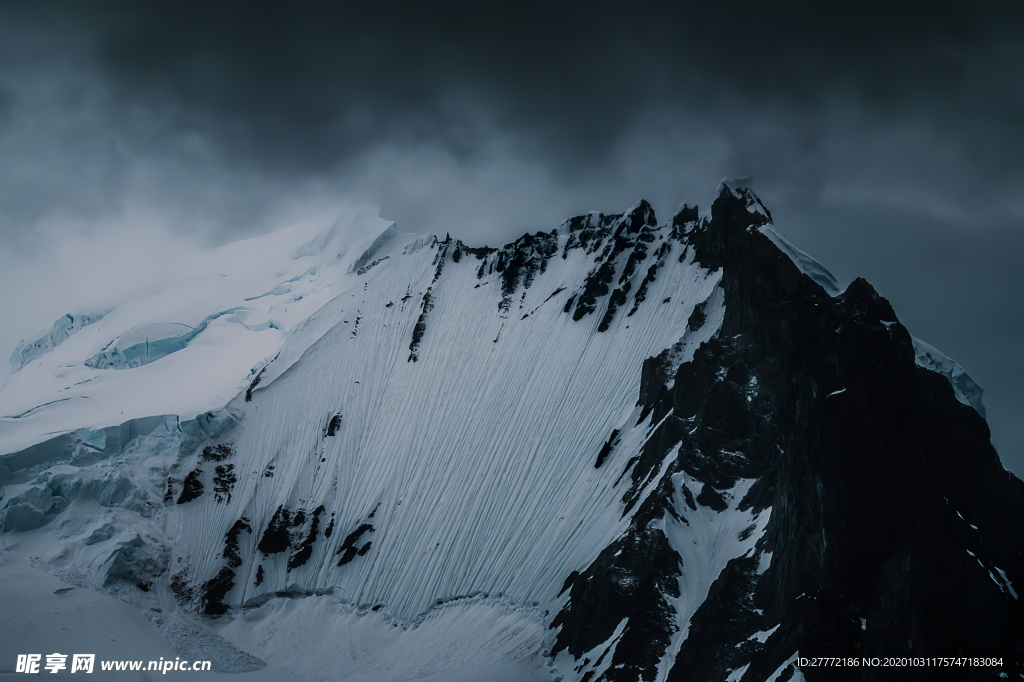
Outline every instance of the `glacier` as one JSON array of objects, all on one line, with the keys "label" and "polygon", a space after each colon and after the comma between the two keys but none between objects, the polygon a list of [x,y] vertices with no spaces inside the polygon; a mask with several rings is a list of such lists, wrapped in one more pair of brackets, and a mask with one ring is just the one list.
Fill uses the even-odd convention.
[{"label": "glacier", "polygon": [[[212,251],[182,266],[177,277],[105,303],[103,315],[64,318],[45,339],[20,345],[0,397],[0,572],[25,585],[58,579],[79,591],[93,590],[148,620],[152,641],[179,652],[211,651],[218,671],[245,679],[452,680],[597,680],[759,679],[815,675],[794,665],[800,618],[817,573],[799,566],[800,547],[826,564],[831,517],[811,515],[823,530],[801,530],[789,551],[785,543],[812,495],[828,510],[832,481],[806,463],[786,409],[803,428],[831,410],[821,399],[870,415],[872,390],[857,381],[881,368],[940,401],[968,404],[974,418],[954,410],[949,421],[986,434],[979,390],[953,361],[911,336],[862,279],[843,292],[825,268],[781,237],[748,182],[724,181],[710,213],[685,205],[663,225],[645,200],[618,214],[587,213],[498,248],[468,246],[458,239],[406,233],[365,205]],[[995,542],[981,565],[985,585],[997,569],[1006,585],[1024,579],[1023,567]],[[821,331],[806,320],[842,318],[839,330]],[[1004,475],[999,504],[1018,504]],[[982,505],[974,516],[985,528],[993,512]],[[944,389],[915,374],[916,368],[940,379]],[[326,637],[338,645],[328,655],[319,643]],[[4,642],[0,666],[16,652]]]},{"label": "glacier", "polygon": [[68,313],[54,322],[50,330],[45,334],[33,341],[21,341],[16,347],[10,359],[11,371],[16,372],[33,360],[47,353],[62,343],[70,336],[90,324],[97,322],[103,317],[103,313],[86,313],[74,314]]}]

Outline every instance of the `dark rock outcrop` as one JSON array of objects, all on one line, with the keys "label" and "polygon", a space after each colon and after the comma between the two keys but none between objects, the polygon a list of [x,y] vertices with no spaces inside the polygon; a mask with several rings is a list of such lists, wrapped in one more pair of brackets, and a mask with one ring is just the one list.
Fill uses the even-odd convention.
[{"label": "dark rock outcrop", "polygon": [[184,480],[182,492],[178,498],[177,504],[183,504],[196,499],[201,496],[204,490],[204,485],[201,479],[203,472],[201,469],[196,468],[188,474]]},{"label": "dark rock outcrop", "polygon": [[[624,618],[628,620],[615,643],[604,651],[612,660],[593,681],[649,679],[680,627],[674,600],[687,567],[656,522],[668,516],[683,523],[693,513],[771,513],[754,549],[727,562],[686,624],[686,636],[670,665],[668,680],[721,680],[746,665],[740,680],[764,680],[782,668],[781,680],[795,674],[787,660],[798,651],[801,657],[999,657],[1002,667],[801,668],[807,680],[995,679],[1000,672],[1016,677],[1024,673],[1024,611],[1016,595],[1024,581],[1024,484],[1001,467],[983,417],[957,400],[947,378],[917,366],[911,337],[886,300],[861,278],[834,298],[805,274],[757,228],[770,223],[770,214],[751,191],[723,186],[707,221],[685,206],[671,223],[703,268],[722,271],[726,315],[721,330],[670,377],[667,353],[645,362],[639,402],[658,427],[627,471],[626,510],[636,507],[629,532],[606,549],[591,566],[570,581],[570,600],[551,625],[560,627],[554,649],[577,657],[610,640]],[[730,510],[725,494],[743,480],[750,483]],[[696,496],[672,481],[676,473],[702,486]],[[679,453],[661,473],[658,468],[672,448]],[[702,309],[691,318],[691,328],[703,325]],[[639,492],[653,483],[653,493],[642,499]]]}]

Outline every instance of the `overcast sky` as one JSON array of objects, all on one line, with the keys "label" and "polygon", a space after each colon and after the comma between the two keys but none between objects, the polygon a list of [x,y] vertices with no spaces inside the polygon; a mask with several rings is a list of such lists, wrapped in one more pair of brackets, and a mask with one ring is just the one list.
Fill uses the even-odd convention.
[{"label": "overcast sky", "polygon": [[177,254],[265,232],[353,202],[373,202],[405,231],[450,233],[472,244],[499,244],[589,210],[618,212],[645,196],[665,221],[682,201],[707,207],[722,176],[752,176],[781,233],[830,268],[844,284],[863,275],[889,300],[910,331],[958,360],[983,387],[994,441],[1006,466],[1024,477],[1024,43],[1022,3],[924,3],[764,3],[509,3],[503,11],[487,3],[342,3],[177,2],[3,3],[0,7],[0,287],[0,342],[5,358],[19,339],[61,315],[137,282]]}]

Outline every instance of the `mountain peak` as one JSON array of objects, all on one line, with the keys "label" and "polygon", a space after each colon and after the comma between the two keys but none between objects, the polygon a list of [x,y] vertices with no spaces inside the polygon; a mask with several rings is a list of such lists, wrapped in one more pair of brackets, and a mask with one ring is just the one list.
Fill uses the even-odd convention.
[{"label": "mountain peak", "polygon": [[644,226],[651,227],[657,226],[657,220],[653,208],[648,201],[644,199],[640,199],[637,203],[627,211],[624,217],[624,222],[627,227],[627,233],[632,234],[639,233]]},{"label": "mountain peak", "polygon": [[[347,646],[346,674],[364,680],[411,679],[448,650],[434,677],[478,679],[482,670],[504,669],[506,679],[605,682],[698,679],[814,679],[800,656],[1004,656],[1003,670],[1020,671],[1024,614],[1017,598],[1024,581],[1024,485],[1001,469],[980,410],[980,391],[953,361],[913,339],[887,301],[862,279],[842,291],[825,268],[780,237],[750,185],[732,182],[703,215],[686,204],[662,227],[645,200],[618,214],[588,213],[494,249],[401,233],[374,213],[282,233],[220,254],[199,279],[118,306],[89,324],[61,325],[0,391],[0,530],[19,539],[4,544],[19,562],[71,576],[169,620],[217,617],[233,644],[308,677],[322,676],[322,633]],[[98,352],[125,362],[94,363]]]}]

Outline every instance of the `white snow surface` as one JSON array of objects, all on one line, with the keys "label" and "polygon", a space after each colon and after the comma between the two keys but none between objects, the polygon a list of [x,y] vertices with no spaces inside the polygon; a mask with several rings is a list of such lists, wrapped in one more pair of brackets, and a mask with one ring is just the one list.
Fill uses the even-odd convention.
[{"label": "white snow surface", "polygon": [[[250,382],[251,372],[278,352],[288,334],[338,293],[347,269],[382,235],[393,234],[392,223],[380,219],[375,208],[359,207],[335,217],[317,219],[277,232],[211,250],[180,265],[178,277],[126,294],[123,300],[96,306],[109,311],[100,319],[74,329],[70,336],[58,320],[45,349],[14,372],[0,390],[0,454],[15,452],[55,434],[81,428],[94,429],[154,415],[177,415],[188,420],[203,412],[222,407]],[[172,338],[204,324],[206,328],[176,352],[127,372],[89,367],[85,362],[105,351]]]},{"label": "white snow surface", "polygon": [[[412,626],[400,625],[377,613],[352,607],[329,597],[310,597],[303,599],[277,599],[245,613],[220,628],[218,632],[241,649],[257,652],[305,679],[359,682],[404,682],[411,679],[439,682],[477,682],[483,680],[498,682],[545,682],[550,679],[549,662],[541,655],[548,636],[544,625],[536,616],[519,608],[470,599],[432,611],[427,619]],[[328,655],[311,656],[308,642],[330,642]]]},{"label": "white snow surface", "polygon": [[727,502],[728,508],[721,512],[699,505],[693,510],[687,505],[683,488],[687,488],[694,500],[701,493],[702,485],[681,472],[672,475],[675,488],[672,504],[683,521],[667,515],[662,518],[663,529],[671,547],[681,556],[682,572],[679,581],[680,597],[674,600],[678,631],[673,635],[665,656],[659,665],[657,680],[666,679],[677,654],[687,637],[691,618],[707,597],[711,586],[731,560],[743,556],[756,556],[760,561],[762,554],[754,546],[764,533],[771,515],[771,507],[755,513],[752,509],[740,511],[739,506],[754,479],[740,479],[731,490],[720,491]]},{"label": "white snow surface", "polygon": [[[170,583],[182,575],[196,592],[179,613],[185,618],[202,608],[201,588],[225,566],[225,534],[243,516],[253,530],[238,534],[240,563],[224,602],[233,608],[216,629],[232,645],[304,679],[547,679],[543,653],[555,634],[546,627],[565,599],[556,596],[569,572],[583,569],[631,522],[622,514],[620,473],[651,433],[649,418],[638,424],[637,396],[643,360],[675,346],[680,363],[719,328],[723,313],[718,274],[704,271],[673,241],[643,303],[629,316],[632,299],[620,306],[606,332],[597,332],[609,297],[578,322],[562,310],[570,297],[578,298],[595,259],[579,247],[561,255],[569,235],[560,227],[558,251],[527,288],[520,282],[505,306],[494,252],[482,259],[431,238],[402,233],[365,208],[218,249],[182,267],[180,279],[155,285],[102,308],[107,314],[35,357],[7,379],[0,398],[0,484],[5,484],[0,524],[12,555],[84,588],[98,589],[136,607],[178,613]],[[752,520],[724,513],[696,541],[709,553],[684,575],[684,613],[691,613],[726,560],[750,548],[724,542]],[[266,557],[256,547],[275,512],[282,506],[307,518],[292,530],[292,548]],[[324,509],[308,561],[289,570],[288,564],[319,506]],[[206,492],[185,504],[164,504],[167,479],[172,478],[172,503],[195,468]],[[338,567],[338,552],[345,538],[361,524],[373,524],[355,543],[364,552]],[[634,293],[669,231],[661,228],[631,282]],[[324,632],[346,643],[344,671],[319,645]],[[235,453],[222,463],[200,461],[203,446],[229,443]],[[695,306],[710,299],[706,324],[688,337],[685,326]],[[216,466],[232,465],[236,484],[214,495]],[[619,443],[599,470],[594,461],[613,429],[620,429]],[[413,362],[409,345],[421,314],[426,325]],[[152,579],[147,593],[135,587],[134,570]],[[337,435],[324,435],[334,414],[342,415]],[[230,644],[209,646],[227,661]],[[244,396],[255,376],[261,377],[249,403]],[[675,541],[687,552],[683,529],[674,529]],[[630,253],[616,258],[616,282]]]},{"label": "white snow surface", "polygon": [[[0,639],[0,680],[23,679],[24,673],[14,672],[18,654],[41,654],[45,665],[45,656],[56,652],[68,655],[66,670],[51,674],[39,667],[47,677],[77,679],[82,673],[70,673],[70,653],[95,653],[94,671],[89,679],[149,680],[165,678],[173,680],[195,679],[195,673],[170,671],[157,677],[151,672],[101,672],[101,660],[136,660],[148,662],[161,659],[212,660],[211,671],[201,672],[202,679],[217,682],[286,682],[305,679],[294,675],[282,665],[271,664],[249,672],[218,672],[224,663],[217,649],[193,647],[194,657],[173,648],[155,621],[164,620],[162,615],[148,608],[144,612],[110,595],[76,586],[31,566],[25,561],[12,558],[10,552],[0,551],[0,582],[3,586],[3,597],[0,601],[0,623],[3,635]],[[217,636],[200,627],[194,627],[190,633],[193,639],[215,640]]]},{"label": "white snow surface", "polygon": [[757,632],[752,635],[747,639],[753,639],[757,641],[762,644],[766,642],[769,637],[778,629],[779,625],[777,625],[767,630]]},{"label": "white snow surface", "polygon": [[[995,566],[995,572],[988,568],[989,573],[994,582],[1005,592],[1015,600],[1019,599],[1018,595],[1011,582],[1007,578],[1005,572],[1001,569]],[[998,576],[994,573],[997,572]]]},{"label": "white snow surface", "polygon": [[750,663],[748,663],[732,671],[726,678],[726,682],[739,682],[749,667]]},{"label": "white snow surface", "polygon": [[34,341],[21,341],[15,349],[10,359],[13,373],[32,360],[47,353],[84,327],[97,321],[103,317],[103,313],[82,313],[74,314],[68,313],[55,321],[47,331],[38,333]]},{"label": "white snow surface", "polygon": [[792,654],[786,661],[782,663],[774,673],[765,680],[765,682],[775,682],[790,665],[794,665],[795,670],[790,679],[797,682],[801,682],[804,678],[799,668],[795,665],[799,657],[799,652],[797,651]]},{"label": "white snow surface", "polygon": [[983,390],[965,371],[961,365],[932,346],[912,335],[912,340],[915,352],[915,360],[917,365],[943,375],[948,379],[958,400],[963,404],[972,407],[984,418],[986,413],[982,400]]}]

